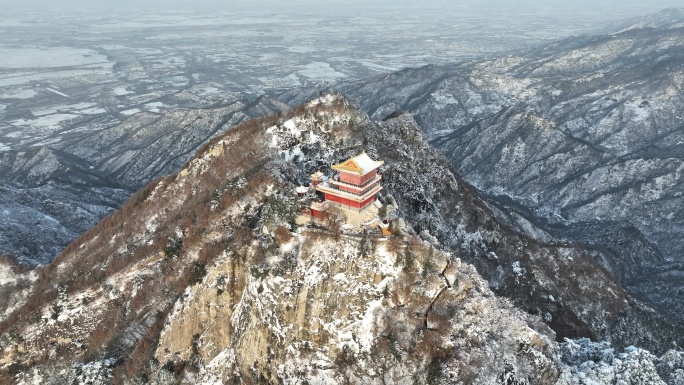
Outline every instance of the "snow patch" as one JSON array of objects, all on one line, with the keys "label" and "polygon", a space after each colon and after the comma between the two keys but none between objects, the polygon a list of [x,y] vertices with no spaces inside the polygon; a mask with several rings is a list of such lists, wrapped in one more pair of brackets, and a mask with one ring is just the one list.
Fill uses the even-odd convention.
[{"label": "snow patch", "polygon": [[32,89],[21,89],[23,90],[9,91],[11,92],[1,93],[0,95],[0,99],[28,99],[32,98],[37,95],[36,91]]},{"label": "snow patch", "polygon": [[132,91],[128,91],[125,87],[117,87],[112,91],[114,95],[118,96],[122,96],[131,94],[133,93]]},{"label": "snow patch", "polygon": [[302,69],[298,71],[299,74],[313,80],[323,81],[328,80],[336,80],[346,78],[347,76],[346,74],[336,71],[329,63],[321,62],[313,62],[306,65]]},{"label": "snow patch", "polygon": [[123,110],[125,111],[120,111],[120,114],[127,116],[131,116],[141,112],[141,110],[137,108],[132,108],[134,109]]},{"label": "snow patch", "polygon": [[52,88],[46,88],[47,91],[51,92],[60,96],[66,97],[69,98],[70,96],[62,92],[56,90]]},{"label": "snow patch", "polygon": [[70,114],[55,114],[51,115],[41,116],[35,119],[26,119],[22,118],[8,122],[12,125],[16,127],[23,126],[29,126],[37,128],[59,128],[63,122],[67,122],[80,116],[71,114]]},{"label": "snow patch", "polygon": [[0,68],[24,69],[27,68],[49,68],[79,66],[91,66],[109,62],[107,57],[89,49],[83,49],[67,47],[44,48],[12,48],[0,46]]},{"label": "snow patch", "polygon": [[522,267],[520,262],[519,261],[515,261],[512,265],[512,269],[515,276],[516,283],[519,283],[519,279],[526,273],[526,269]]}]

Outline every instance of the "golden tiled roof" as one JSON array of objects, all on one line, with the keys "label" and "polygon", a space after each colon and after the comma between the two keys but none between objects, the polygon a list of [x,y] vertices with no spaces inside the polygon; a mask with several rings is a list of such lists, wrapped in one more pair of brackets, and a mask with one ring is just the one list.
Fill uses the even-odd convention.
[{"label": "golden tiled roof", "polygon": [[351,158],[344,162],[332,166],[332,169],[339,171],[342,171],[364,175],[376,169],[385,163],[382,161],[375,161],[370,158],[364,151],[360,154]]}]

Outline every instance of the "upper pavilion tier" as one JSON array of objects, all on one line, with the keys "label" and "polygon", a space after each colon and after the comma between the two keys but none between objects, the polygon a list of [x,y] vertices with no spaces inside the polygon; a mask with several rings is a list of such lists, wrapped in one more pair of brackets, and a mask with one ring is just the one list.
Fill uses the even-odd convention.
[{"label": "upper pavilion tier", "polygon": [[353,157],[346,161],[332,166],[332,169],[341,172],[356,174],[360,176],[363,176],[375,170],[384,164],[384,161],[375,161],[370,158],[364,151],[358,155]]}]

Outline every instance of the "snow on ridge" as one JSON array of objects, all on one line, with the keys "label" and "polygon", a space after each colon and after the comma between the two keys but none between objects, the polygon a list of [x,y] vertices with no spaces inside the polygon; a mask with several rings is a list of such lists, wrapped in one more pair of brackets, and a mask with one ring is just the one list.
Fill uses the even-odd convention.
[{"label": "snow on ridge", "polygon": [[0,286],[12,285],[17,283],[20,279],[27,279],[34,282],[36,278],[37,280],[37,275],[32,272],[29,274],[19,274],[15,273],[13,267],[4,263],[0,263]]},{"label": "snow on ridge", "polygon": [[[647,351],[633,346],[626,347],[623,352],[618,353],[606,342],[593,342],[586,338],[574,340],[567,339],[564,343],[560,344],[560,354],[562,361],[562,370],[557,385],[574,384],[640,384],[667,385],[660,376],[657,366],[660,360]],[[659,368],[663,371],[671,371],[673,377],[679,375],[680,378],[684,378],[684,370],[672,368]],[[675,385],[681,382],[670,382]]]},{"label": "snow on ridge", "polygon": [[70,98],[70,96],[60,91],[55,90],[55,89],[47,87],[46,90],[53,93],[63,97]]},{"label": "snow on ridge", "polygon": [[312,100],[306,104],[306,110],[301,114],[267,128],[266,132],[272,136],[268,147],[289,152],[284,154],[286,160],[291,160],[295,155],[304,156],[298,153],[298,146],[317,146],[327,151],[327,138],[333,134],[333,128],[352,121],[356,112],[348,108],[345,103],[342,111],[326,108],[338,103],[346,101],[341,95],[328,94]]},{"label": "snow on ridge", "polygon": [[33,89],[21,89],[17,90],[9,91],[0,94],[0,99],[30,99],[37,95],[37,92]]}]

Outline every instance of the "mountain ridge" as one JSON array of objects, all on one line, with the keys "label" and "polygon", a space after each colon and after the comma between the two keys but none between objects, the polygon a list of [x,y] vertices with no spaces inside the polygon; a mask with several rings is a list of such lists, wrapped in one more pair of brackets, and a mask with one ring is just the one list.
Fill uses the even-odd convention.
[{"label": "mountain ridge", "polygon": [[610,27],[613,31],[617,30],[618,33],[633,29],[651,28],[658,29],[671,29],[684,27],[684,8],[667,8],[661,11],[642,18],[636,18],[617,27]]},{"label": "mountain ridge", "polygon": [[[617,277],[638,276],[641,269],[633,256],[643,252],[647,265],[659,262],[663,273],[660,277],[645,276],[643,282],[624,282],[635,293],[642,293],[661,311],[682,320],[681,284],[684,273],[678,266],[684,247],[679,236],[683,227],[682,199],[684,144],[681,88],[684,83],[684,30],[678,28],[664,30],[636,29],[617,34],[579,37],[562,40],[523,54],[445,66],[433,65],[401,71],[361,82],[337,85],[337,89],[354,100],[374,119],[381,119],[398,110],[410,112],[435,146],[450,158],[462,176],[485,195],[507,204],[509,199],[525,209],[519,212],[558,237],[594,245],[598,249],[621,250],[624,256],[596,255]],[[630,237],[620,229],[637,228],[646,240],[630,250],[615,246]],[[581,231],[579,223],[614,228],[614,239],[597,240],[592,231]],[[311,94],[311,90],[294,90],[280,96],[280,100],[295,103]]]},{"label": "mountain ridge", "polygon": [[[101,130],[66,133],[60,142],[51,145],[32,148],[26,151],[7,151],[0,154],[0,172],[7,176],[0,184],[6,192],[0,199],[0,212],[7,211],[7,215],[0,218],[0,253],[10,254],[22,263],[33,266],[48,263],[74,239],[121,205],[133,192],[155,178],[177,171],[183,163],[208,140],[229,128],[252,117],[264,116],[287,107],[266,97],[259,97],[252,101],[239,101],[197,110],[179,109],[161,114],[139,113],[129,117],[120,124]],[[35,228],[46,229],[36,233]]]},{"label": "mountain ridge", "polygon": [[[173,383],[177,381],[257,383],[300,382],[299,375],[315,382],[361,381],[400,383],[407,374],[418,381],[430,382],[450,377],[485,383],[512,381],[547,383],[575,377],[572,361],[559,365],[557,338],[588,336],[663,349],[679,334],[673,326],[643,317],[608,272],[596,266],[584,250],[568,245],[553,252],[499,224],[486,206],[453,171],[451,164],[431,147],[411,117],[403,115],[375,124],[339,96],[325,96],[281,115],[252,120],[210,141],[176,174],[162,178],[141,189],[120,209],[70,245],[50,266],[39,269],[23,304],[0,323],[4,380],[26,383],[54,378],[72,381]],[[373,156],[387,161],[382,183],[398,204],[401,215],[395,218],[401,234],[386,241],[336,233],[335,226],[292,233],[287,229],[298,208],[294,188],[312,172],[363,149]],[[659,382],[659,360],[641,350],[630,350],[624,358]],[[478,261],[499,274],[483,279],[467,261]],[[576,286],[564,286],[560,274],[572,266]],[[511,303],[491,293],[490,286],[511,298]],[[447,242],[443,251],[437,238]],[[621,372],[626,379],[634,372]]]}]

